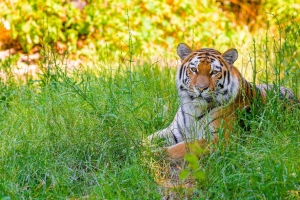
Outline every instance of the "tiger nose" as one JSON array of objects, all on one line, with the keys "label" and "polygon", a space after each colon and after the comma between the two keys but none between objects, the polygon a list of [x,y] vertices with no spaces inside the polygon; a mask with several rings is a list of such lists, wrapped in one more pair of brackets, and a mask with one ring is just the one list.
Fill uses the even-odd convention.
[{"label": "tiger nose", "polygon": [[202,92],[207,89],[208,89],[208,86],[196,86],[197,89],[201,92]]}]

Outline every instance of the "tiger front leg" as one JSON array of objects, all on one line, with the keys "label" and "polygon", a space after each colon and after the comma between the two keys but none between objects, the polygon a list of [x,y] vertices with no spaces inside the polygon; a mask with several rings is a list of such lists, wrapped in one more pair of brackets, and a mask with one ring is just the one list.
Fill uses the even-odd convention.
[{"label": "tiger front leg", "polygon": [[[208,151],[210,147],[209,144],[208,140],[203,138],[198,138],[200,139],[190,142],[182,142],[175,145],[173,145],[167,148],[166,153],[167,151],[168,157],[169,157],[173,159],[182,159],[188,152],[192,152],[197,153],[193,151],[199,148],[201,148],[202,149],[204,153]],[[214,143],[218,142],[218,135],[213,135],[212,139],[212,143]],[[197,156],[199,156],[198,154]]]},{"label": "tiger front leg", "polygon": [[180,159],[184,157],[187,152],[193,152],[196,154],[196,150],[195,153],[194,150],[201,148],[204,153],[211,150],[211,144],[216,144],[219,140],[219,129],[222,128],[225,139],[229,138],[228,137],[228,130],[231,130],[232,122],[231,120],[234,118],[234,115],[231,107],[219,107],[210,111],[208,115],[200,121],[199,126],[197,126],[198,132],[197,136],[199,136],[192,141],[181,142],[172,146],[168,147],[166,151],[169,157],[175,159]]},{"label": "tiger front leg", "polygon": [[188,131],[187,129],[186,131],[186,126],[185,122],[186,120],[184,116],[185,114],[180,107],[177,112],[171,124],[166,128],[162,130],[156,132],[148,137],[148,141],[152,144],[154,140],[158,139],[164,139],[165,145],[166,146],[168,146],[176,144],[183,141],[186,136],[186,134]]},{"label": "tiger front leg", "polygon": [[154,133],[147,137],[147,139],[150,144],[157,140],[161,140],[163,139],[165,144],[166,144],[165,146],[172,144],[173,144],[174,138],[173,140],[173,135],[172,131],[171,126],[170,126],[166,128],[158,131]]}]

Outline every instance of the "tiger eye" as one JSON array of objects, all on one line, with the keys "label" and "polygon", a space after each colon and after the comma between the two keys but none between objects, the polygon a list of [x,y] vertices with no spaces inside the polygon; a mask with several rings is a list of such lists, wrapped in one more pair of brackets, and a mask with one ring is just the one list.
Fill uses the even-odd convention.
[{"label": "tiger eye", "polygon": [[195,68],[191,68],[189,69],[193,72],[197,72],[197,69]]},{"label": "tiger eye", "polygon": [[213,70],[211,73],[211,75],[215,75],[219,73],[219,71]]}]

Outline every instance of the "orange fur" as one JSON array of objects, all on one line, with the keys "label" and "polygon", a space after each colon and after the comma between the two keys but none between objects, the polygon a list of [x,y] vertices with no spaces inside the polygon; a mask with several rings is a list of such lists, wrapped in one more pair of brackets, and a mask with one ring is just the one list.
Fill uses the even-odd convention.
[{"label": "orange fur", "polygon": [[[205,115],[209,115],[212,120],[207,124],[214,130],[218,130],[222,126],[225,140],[229,139],[229,134],[232,130],[233,123],[238,120],[235,110],[249,109],[254,99],[260,98],[263,105],[266,101],[266,90],[271,90],[275,92],[273,85],[253,85],[247,82],[238,70],[233,64],[236,61],[238,54],[235,49],[230,49],[222,54],[218,51],[213,49],[201,49],[193,52],[187,45],[182,43],[178,45],[177,52],[183,62],[177,74],[177,85],[179,92],[183,92],[182,101],[186,101],[186,105],[192,105],[187,108],[192,108],[189,112]],[[166,151],[169,156],[174,159],[183,158],[186,153],[190,150],[192,146],[198,146],[205,150],[209,149],[210,142],[214,143],[218,142],[219,138],[218,134],[211,134],[211,140],[208,140],[202,137],[196,141],[188,142],[180,142],[174,145],[167,147]],[[176,137],[172,130],[177,131],[177,135],[183,134],[181,130],[175,129],[165,129],[160,133],[155,133],[150,136],[150,142],[155,136],[166,137],[174,137],[176,142]],[[206,93],[206,98],[212,92],[216,91],[219,83],[220,85],[220,80],[223,80],[223,87],[221,87],[223,94],[220,89],[217,89],[219,100],[206,100],[202,93]],[[203,101],[207,101],[206,110],[195,111],[194,109],[201,109],[195,105],[193,108],[194,99],[198,98],[198,94]],[[280,86],[280,94],[289,99],[294,99],[294,94],[288,89]],[[182,79],[186,72],[189,82],[182,84],[186,87],[188,84],[188,88],[181,88],[182,86],[181,81],[186,81],[186,79]],[[189,97],[188,92],[194,92],[197,97],[190,97],[191,104],[187,101]],[[176,116],[172,123],[178,123],[169,127],[181,126],[180,122],[176,120]],[[179,109],[178,113],[182,115],[187,114],[183,111]],[[186,115],[181,118],[189,117],[189,115]],[[197,116],[193,116],[195,121]],[[182,71],[183,67],[186,71]],[[227,89],[227,93],[223,92]],[[227,86],[225,83],[227,80]],[[229,94],[229,90],[232,92]]]}]

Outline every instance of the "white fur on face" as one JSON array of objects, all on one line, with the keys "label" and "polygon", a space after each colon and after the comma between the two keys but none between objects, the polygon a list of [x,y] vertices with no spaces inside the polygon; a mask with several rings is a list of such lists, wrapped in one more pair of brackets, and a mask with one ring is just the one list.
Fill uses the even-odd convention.
[{"label": "white fur on face", "polygon": [[221,71],[222,66],[221,65],[219,61],[219,60],[216,59],[212,62],[211,67],[212,70]]},{"label": "white fur on face", "polygon": [[190,62],[190,67],[196,67],[198,70],[198,66],[200,63],[200,59],[196,57],[194,57]]}]

